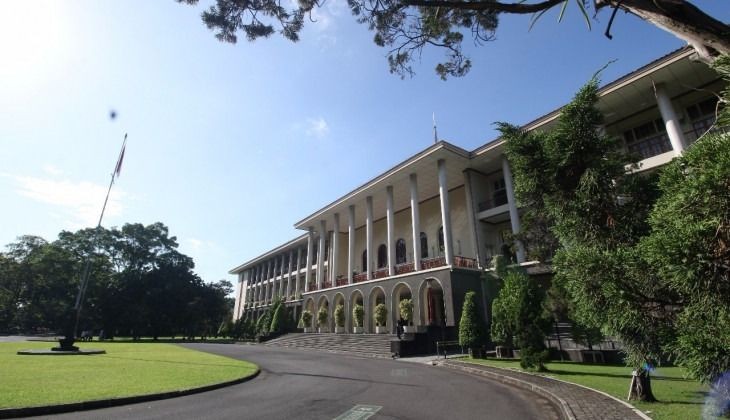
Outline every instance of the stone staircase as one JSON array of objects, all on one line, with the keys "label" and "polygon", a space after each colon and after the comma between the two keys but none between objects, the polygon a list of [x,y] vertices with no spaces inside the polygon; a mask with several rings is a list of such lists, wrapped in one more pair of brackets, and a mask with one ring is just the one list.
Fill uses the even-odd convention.
[{"label": "stone staircase", "polygon": [[268,341],[263,345],[275,347],[285,347],[325,351],[337,353],[349,354],[368,357],[391,358],[392,356],[390,349],[390,340],[395,338],[395,335],[389,334],[344,334],[322,333],[290,333]]}]

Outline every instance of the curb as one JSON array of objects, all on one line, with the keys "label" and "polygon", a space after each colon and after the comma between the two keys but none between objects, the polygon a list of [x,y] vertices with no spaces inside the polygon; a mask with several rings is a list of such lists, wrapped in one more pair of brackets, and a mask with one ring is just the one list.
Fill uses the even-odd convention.
[{"label": "curb", "polygon": [[514,386],[534,392],[548,399],[554,404],[561,409],[562,413],[563,419],[568,420],[577,420],[574,414],[565,400],[544,388],[526,381],[508,376],[495,373],[476,368],[469,367],[459,363],[445,361],[440,363],[440,365],[451,369],[458,370],[473,374],[490,378],[499,382]]},{"label": "curb", "polygon": [[[520,379],[476,368],[465,366],[468,362],[457,362],[457,363],[445,361],[440,364],[453,369],[460,369],[475,374],[483,376],[533,391],[550,399],[560,407],[562,408],[566,420],[577,420],[567,402],[552,392],[542,387]],[[529,372],[519,372],[529,375],[552,380],[580,387],[602,395],[611,399],[632,410],[636,415],[644,420],[653,420],[648,416],[636,407],[607,393],[587,386],[548,376],[540,375],[536,375]],[[490,368],[500,370],[507,370],[499,367],[488,366]]]},{"label": "curb", "polygon": [[29,407],[0,409],[0,419],[46,415],[113,407],[118,406],[173,398],[185,396],[214,390],[246,382],[255,378],[262,372],[259,366],[252,375],[228,381],[189,389],[151,394],[99,400],[95,400],[44,406],[37,406]]}]

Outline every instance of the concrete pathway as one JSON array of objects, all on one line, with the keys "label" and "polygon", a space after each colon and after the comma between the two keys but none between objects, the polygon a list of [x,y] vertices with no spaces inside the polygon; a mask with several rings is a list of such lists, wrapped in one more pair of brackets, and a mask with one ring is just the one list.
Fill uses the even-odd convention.
[{"label": "concrete pathway", "polygon": [[650,418],[637,409],[624,402],[598,391],[589,388],[550,378],[544,376],[525,373],[509,369],[496,368],[454,360],[446,360],[442,358],[436,363],[444,367],[478,375],[507,384],[531,390],[549,399],[563,408],[568,418],[577,420],[588,419],[618,420],[629,419],[639,419],[650,420]]}]

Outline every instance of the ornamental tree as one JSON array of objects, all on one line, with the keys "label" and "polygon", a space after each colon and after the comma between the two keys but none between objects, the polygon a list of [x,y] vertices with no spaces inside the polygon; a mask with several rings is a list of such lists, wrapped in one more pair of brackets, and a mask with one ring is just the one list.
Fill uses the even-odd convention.
[{"label": "ornamental tree", "polygon": [[474,291],[470,291],[465,294],[459,326],[459,345],[468,348],[472,357],[474,349],[478,348],[484,344],[487,338],[486,329],[482,319],[479,313],[478,306],[476,302],[476,295]]},{"label": "ornamental tree", "polygon": [[363,327],[364,317],[364,309],[362,305],[358,304],[356,304],[353,308],[353,319],[356,327]]},{"label": "ornamental tree", "polygon": [[377,326],[381,326],[382,327],[386,325],[388,311],[385,304],[381,303],[376,305],[374,311],[374,318]]},{"label": "ornamental tree", "polygon": [[345,314],[344,307],[341,303],[335,307],[334,314],[335,323],[337,327],[344,327],[345,323]]},{"label": "ornamental tree", "polygon": [[[366,25],[374,34],[374,43],[389,50],[387,57],[391,73],[413,75],[412,61],[418,59],[425,46],[442,47],[446,53],[446,60],[436,66],[436,71],[442,78],[465,75],[471,67],[471,60],[462,52],[462,41],[470,36],[477,45],[495,39],[500,17],[505,14],[532,15],[532,24],[548,10],[560,8],[559,21],[571,0],[527,0],[507,2],[494,0],[455,1],[451,0],[348,0],[348,5],[357,22]],[[690,44],[704,60],[710,61],[720,53],[730,53],[730,30],[727,25],[708,15],[687,0],[576,0],[575,4],[582,13],[589,28],[591,7],[596,14],[605,9],[613,10],[606,33],[610,39],[610,26],[618,10],[622,10],[675,35]],[[313,10],[323,5],[325,1],[305,0],[283,4],[275,0],[246,1],[232,0],[217,0],[215,4],[202,13],[202,20],[218,39],[225,42],[236,43],[240,33],[249,41],[268,37],[277,32],[291,41],[297,41],[307,18],[311,18]],[[199,0],[176,0],[181,3],[195,5]]]}]

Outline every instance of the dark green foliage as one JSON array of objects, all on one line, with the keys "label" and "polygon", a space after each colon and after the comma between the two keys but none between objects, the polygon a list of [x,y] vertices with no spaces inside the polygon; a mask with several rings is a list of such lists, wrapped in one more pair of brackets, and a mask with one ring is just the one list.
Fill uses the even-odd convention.
[{"label": "dark green foliage", "polygon": [[477,348],[484,345],[487,337],[485,325],[479,313],[475,292],[469,290],[464,297],[462,312],[459,324],[459,345],[471,349]]},{"label": "dark green foliage", "polygon": [[60,331],[68,321],[68,311],[73,305],[85,259],[91,262],[90,280],[79,326],[79,331],[104,329],[106,336],[123,335],[157,337],[161,335],[210,336],[217,334],[224,321],[231,318],[232,300],[226,297],[233,291],[231,283],[224,280],[213,283],[204,283],[193,271],[193,260],[178,252],[176,239],[161,222],[149,225],[127,224],[120,229],[85,229],[74,232],[60,232],[58,239],[50,244],[39,237],[21,237],[18,242],[9,245],[6,253],[0,253],[0,331]]},{"label": "dark green foliage", "polygon": [[304,310],[302,313],[300,321],[302,328],[311,328],[311,324],[313,317],[312,313],[308,310]]},{"label": "dark green foliage", "polygon": [[318,311],[317,316],[318,326],[321,327],[327,327],[327,323],[329,316],[328,312],[328,308],[324,306],[322,306]]},{"label": "dark green foliage", "polygon": [[356,327],[363,327],[364,315],[364,309],[362,305],[358,304],[356,304],[353,308],[353,319]]},{"label": "dark green foliage", "polygon": [[344,306],[340,304],[335,307],[334,315],[335,323],[337,327],[344,327],[345,321],[345,317]]},{"label": "dark green foliage", "polygon": [[284,309],[283,305],[279,304],[273,309],[273,313],[271,322],[269,330],[270,333],[276,333],[281,332],[284,326]]}]

